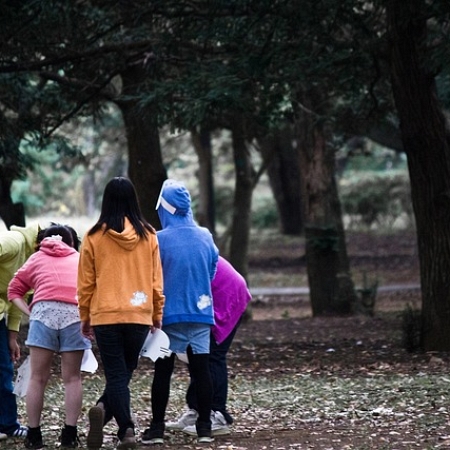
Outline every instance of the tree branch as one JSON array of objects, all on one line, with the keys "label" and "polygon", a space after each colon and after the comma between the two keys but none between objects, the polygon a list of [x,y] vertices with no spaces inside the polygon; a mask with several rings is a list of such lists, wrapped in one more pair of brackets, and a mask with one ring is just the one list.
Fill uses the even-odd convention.
[{"label": "tree branch", "polygon": [[0,62],[0,73],[10,73],[25,72],[38,71],[46,67],[69,62],[73,62],[85,59],[91,58],[110,53],[122,53],[126,50],[134,50],[138,49],[143,52],[149,50],[154,43],[152,40],[143,40],[134,42],[106,45],[82,52],[78,52],[51,59],[46,59],[39,61],[34,61],[23,63]]}]

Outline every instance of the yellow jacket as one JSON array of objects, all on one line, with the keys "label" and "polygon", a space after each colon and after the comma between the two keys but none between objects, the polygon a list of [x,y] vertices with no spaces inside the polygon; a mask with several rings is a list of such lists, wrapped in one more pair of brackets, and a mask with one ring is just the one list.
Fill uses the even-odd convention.
[{"label": "yellow jacket", "polygon": [[124,232],[118,233],[110,229],[105,234],[102,229],[91,235],[85,234],[81,245],[78,272],[78,298],[81,321],[90,320],[90,326],[125,323],[152,325],[154,320],[162,320],[162,315],[165,298],[163,294],[163,283],[161,263],[157,238],[155,234],[148,233],[147,239],[140,238],[129,221],[125,220]]},{"label": "yellow jacket", "polygon": [[8,286],[15,273],[26,261],[33,252],[34,254],[37,235],[39,228],[37,224],[26,227],[11,226],[11,230],[0,232],[0,321],[6,316],[8,329],[12,331],[18,331],[21,321],[22,313],[15,305],[8,301],[7,293]]}]

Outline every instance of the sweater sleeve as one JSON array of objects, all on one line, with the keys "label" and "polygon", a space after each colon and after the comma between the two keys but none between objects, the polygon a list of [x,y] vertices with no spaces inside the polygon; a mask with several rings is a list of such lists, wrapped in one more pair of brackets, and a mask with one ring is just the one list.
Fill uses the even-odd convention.
[{"label": "sweater sleeve", "polygon": [[8,300],[19,298],[23,298],[28,292],[34,288],[31,275],[33,270],[32,259],[31,257],[16,273],[10,282],[8,286]]},{"label": "sweater sleeve", "polygon": [[163,316],[163,308],[165,301],[165,297],[163,293],[163,278],[162,267],[158,243],[157,243],[154,250],[153,255],[153,314],[152,321],[161,321]]},{"label": "sweater sleeve", "polygon": [[11,303],[7,306],[9,307],[8,312],[8,322],[7,326],[8,330],[17,332],[19,331],[22,315],[22,313],[18,307],[12,303]]},{"label": "sweater sleeve", "polygon": [[87,235],[83,241],[81,246],[78,270],[77,291],[80,316],[81,321],[85,321],[90,320],[90,306],[96,287],[96,277],[94,259],[93,248],[91,240]]}]

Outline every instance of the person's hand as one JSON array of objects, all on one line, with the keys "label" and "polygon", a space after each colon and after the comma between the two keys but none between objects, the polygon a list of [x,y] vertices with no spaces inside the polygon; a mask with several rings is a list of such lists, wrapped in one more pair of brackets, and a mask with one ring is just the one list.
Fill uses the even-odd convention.
[{"label": "person's hand", "polygon": [[9,347],[11,360],[16,363],[20,358],[20,347],[17,341],[17,337],[18,333],[15,331],[9,331]]},{"label": "person's hand", "polygon": [[90,320],[86,320],[88,321],[81,321],[81,331],[82,335],[92,341],[93,339],[94,341],[95,337],[94,331],[90,324]]},{"label": "person's hand", "polygon": [[162,327],[162,320],[155,320],[154,322],[153,320],[153,325],[151,327],[151,331],[152,333],[156,330],[154,329],[161,329]]}]

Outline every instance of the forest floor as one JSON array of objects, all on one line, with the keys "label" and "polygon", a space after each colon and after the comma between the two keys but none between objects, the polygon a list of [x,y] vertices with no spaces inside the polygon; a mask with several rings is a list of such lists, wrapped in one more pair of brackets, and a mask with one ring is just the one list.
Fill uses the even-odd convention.
[{"label": "forest floor", "polygon": [[[241,325],[229,354],[229,409],[235,420],[231,434],[217,437],[212,445],[199,445],[190,437],[178,432],[167,433],[165,444],[156,448],[245,450],[330,449],[450,449],[450,353],[407,352],[404,347],[404,331],[406,312],[420,307],[419,272],[415,234],[402,232],[395,235],[384,235],[372,233],[347,233],[348,251],[356,285],[377,280],[379,287],[373,316],[312,318],[308,295],[255,295],[252,304],[252,319]],[[306,280],[304,255],[302,239],[266,238],[253,239],[250,255],[250,278],[255,286],[281,286],[272,280],[284,279],[283,285],[292,280]],[[140,432],[146,427],[150,418],[150,389],[153,367],[150,360],[143,357],[131,383],[133,409]],[[49,448],[54,448],[63,419],[63,390],[57,374],[47,390],[43,421],[44,437]],[[82,445],[87,431],[87,412],[104,386],[101,366],[96,374],[84,374],[84,406],[79,428]],[[188,375],[184,364],[177,361],[167,414],[169,420],[177,417],[182,411]],[[104,449],[114,449],[116,425],[107,425]],[[14,441],[0,441],[0,449],[22,448]],[[23,400],[18,408],[26,420]],[[396,289],[381,289],[394,285]]]}]

